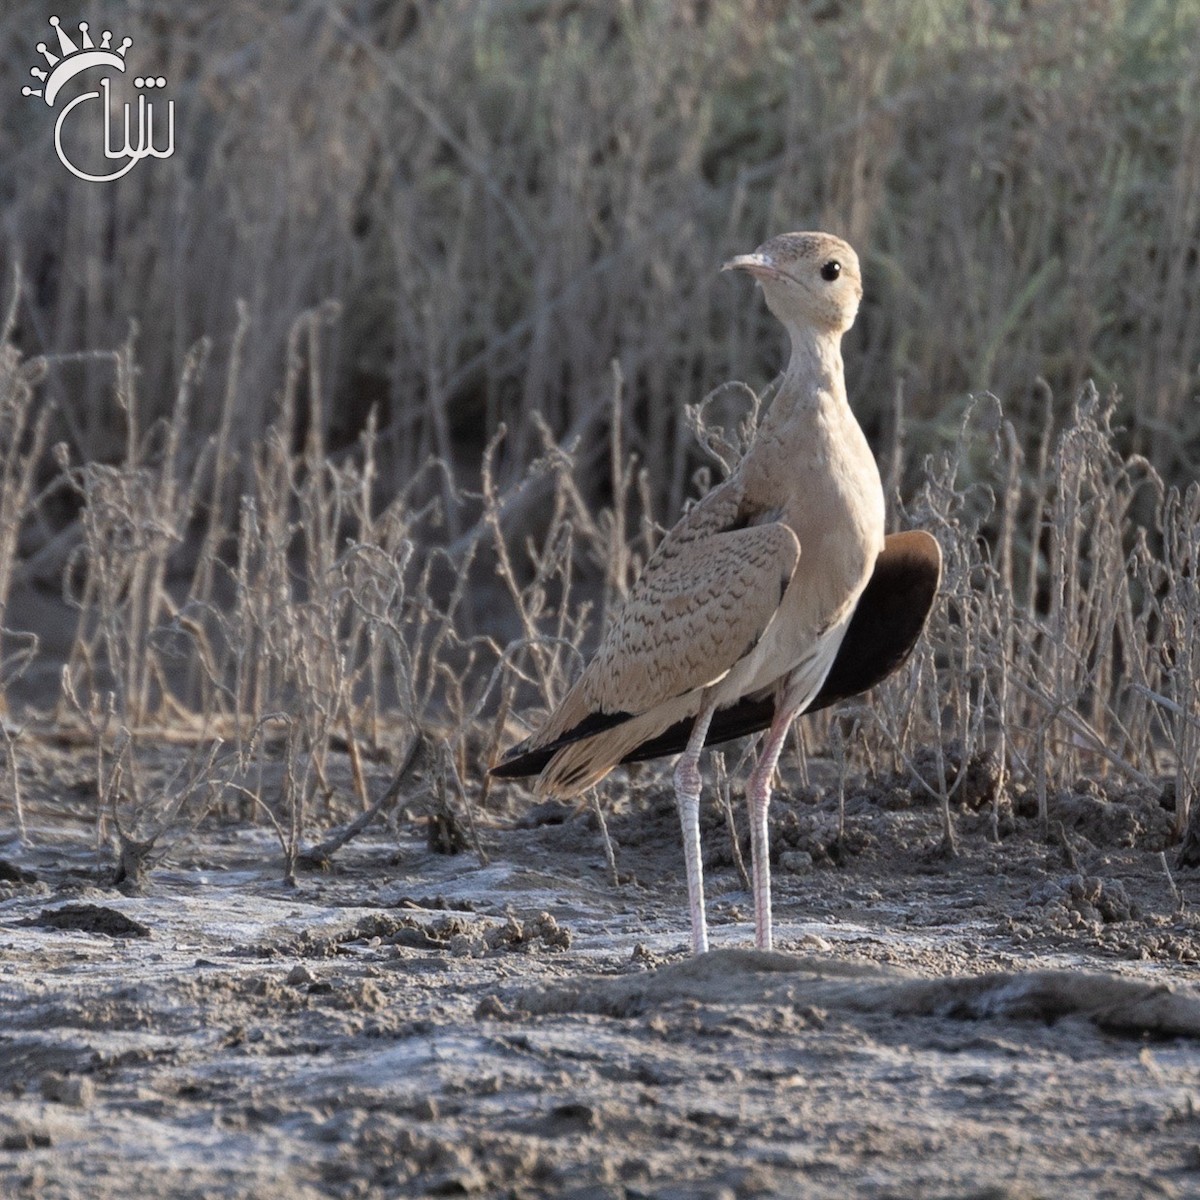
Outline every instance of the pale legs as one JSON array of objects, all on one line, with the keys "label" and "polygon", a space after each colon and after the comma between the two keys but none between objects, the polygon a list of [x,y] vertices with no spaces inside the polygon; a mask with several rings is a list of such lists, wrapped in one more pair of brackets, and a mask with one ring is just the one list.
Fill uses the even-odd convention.
[{"label": "pale legs", "polygon": [[699,758],[716,707],[705,697],[684,751],[677,761],[674,772],[676,801],[681,823],[690,915],[693,954],[705,953],[708,949],[699,822],[699,801],[701,786]]},{"label": "pale legs", "polygon": [[752,863],[752,880],[755,916],[755,941],[757,949],[768,950],[772,948],[771,893],[768,830],[767,821],[772,779],[789,728],[800,708],[796,707],[778,710],[764,739],[757,763],[747,783],[746,791],[751,837]]}]

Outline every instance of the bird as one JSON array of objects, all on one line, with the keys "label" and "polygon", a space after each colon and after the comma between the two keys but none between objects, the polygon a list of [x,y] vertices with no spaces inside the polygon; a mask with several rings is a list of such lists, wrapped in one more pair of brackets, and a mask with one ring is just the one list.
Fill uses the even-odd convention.
[{"label": "bird", "polygon": [[501,780],[536,775],[536,794],[566,798],[582,794],[621,763],[676,755],[673,783],[682,836],[693,953],[709,949],[699,830],[700,756],[704,746],[766,730],[745,788],[750,828],[755,946],[766,951],[773,947],[768,821],[773,776],[788,731],[796,717],[868,690],[904,663],[921,635],[941,580],[941,553],[937,540],[920,529],[885,536],[885,498],[876,460],[847,399],[841,345],[863,297],[858,255],[844,239],[820,231],[776,235],[751,253],[730,258],[721,269],[751,275],[790,339],[790,359],[769,408],[736,468],[692,506],[658,543],[581,674],[535,733],[510,749],[490,771]]}]

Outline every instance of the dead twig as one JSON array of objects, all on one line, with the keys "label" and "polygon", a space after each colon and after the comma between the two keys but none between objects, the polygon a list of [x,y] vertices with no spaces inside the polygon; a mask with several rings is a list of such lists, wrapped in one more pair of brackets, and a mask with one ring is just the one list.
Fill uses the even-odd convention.
[{"label": "dead twig", "polygon": [[406,753],[390,784],[380,798],[353,820],[331,834],[317,845],[307,848],[297,855],[296,866],[309,870],[323,870],[330,867],[334,854],[370,826],[378,816],[389,809],[396,802],[402,788],[415,768],[423,761],[427,753],[425,740],[422,734],[417,734],[412,740]]}]

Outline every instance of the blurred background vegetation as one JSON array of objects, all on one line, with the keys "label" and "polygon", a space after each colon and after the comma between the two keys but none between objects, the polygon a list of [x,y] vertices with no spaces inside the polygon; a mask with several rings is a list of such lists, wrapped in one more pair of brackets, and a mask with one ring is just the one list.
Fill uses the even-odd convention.
[{"label": "blurred background vegetation", "polygon": [[[12,339],[25,356],[114,349],[135,333],[143,419],[169,413],[188,351],[202,335],[214,340],[191,419],[198,440],[216,429],[226,388],[234,388],[230,446],[249,445],[279,416],[290,330],[301,313],[332,298],[341,310],[298,355],[320,352],[329,447],[351,448],[373,408],[377,412],[379,487],[394,493],[431,454],[449,464],[457,483],[476,479],[481,449],[502,421],[510,431],[497,467],[501,480],[518,479],[541,446],[531,415],[540,413],[557,439],[580,438],[584,491],[602,500],[613,359],[624,377],[626,447],[649,465],[650,502],[661,520],[678,511],[697,461],[682,409],[727,378],[765,385],[784,360],[781,335],[742,281],[717,274],[721,261],[783,230],[821,227],[848,236],[864,257],[867,296],[845,352],[852,398],[877,446],[890,439],[897,388],[902,386],[911,464],[957,426],[969,392],[994,391],[1025,444],[1037,443],[1049,403],[1068,404],[1086,378],[1121,392],[1118,426],[1170,481],[1192,476],[1200,450],[1197,367],[1200,351],[1200,2],[1196,0],[812,0],[422,0],[108,2],[56,7],[70,31],[80,19],[134,39],[130,63],[166,74],[177,111],[176,153],[104,186],[73,179],[53,155],[50,110],[19,95],[52,9],[18,0],[0,13],[0,289],[8,302],[22,273]],[[45,381],[74,461],[120,459],[127,445],[109,359],[60,361]]]},{"label": "blurred background vegetation", "polygon": [[[812,746],[871,769],[903,770],[941,804],[945,844],[953,844],[950,802],[975,767],[987,768],[995,837],[1006,804],[1048,829],[1057,789],[1104,772],[1152,793],[1170,770],[1175,838],[1183,836],[1200,779],[1200,379],[1200,0],[506,0],[86,0],[74,7],[8,0],[0,14],[0,705],[51,716],[43,726],[0,723],[0,800],[10,799],[21,831],[25,741],[71,735],[95,749],[97,844],[114,818],[130,878],[164,831],[219,806],[273,823],[292,872],[311,824],[346,809],[330,770],[345,746],[360,807],[372,794],[365,761],[434,744],[432,828],[490,802],[483,769],[558,697],[659,535],[716,470],[703,448],[736,442],[750,387],[763,393],[785,359],[782,334],[746,281],[719,274],[721,262],[784,230],[824,228],[851,239],[865,263],[866,298],[845,350],[850,396],[881,459],[894,522],[933,530],[947,559],[941,597],[917,656],[865,706],[805,722]],[[132,39],[131,70],[164,74],[176,106],[175,153],[104,185],[76,180],[54,156],[52,111],[19,93],[53,16]],[[163,730],[203,748],[167,789],[148,783]],[[283,785],[263,785],[263,761],[283,754]],[[1183,857],[1200,864],[1200,816]]]}]

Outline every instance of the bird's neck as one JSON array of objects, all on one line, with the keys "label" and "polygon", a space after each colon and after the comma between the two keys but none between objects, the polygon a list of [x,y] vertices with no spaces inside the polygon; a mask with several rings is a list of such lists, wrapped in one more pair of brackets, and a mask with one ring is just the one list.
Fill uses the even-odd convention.
[{"label": "bird's neck", "polygon": [[804,384],[803,391],[837,391],[844,394],[844,378],[840,333],[816,330],[810,326],[790,326],[791,354],[785,377]]},{"label": "bird's neck", "polygon": [[824,410],[839,410],[847,405],[840,334],[806,327],[788,326],[791,342],[791,356],[767,419],[774,426]]}]

